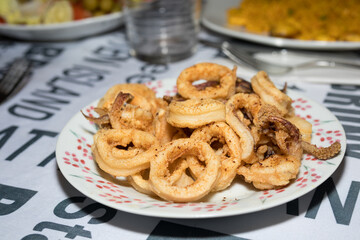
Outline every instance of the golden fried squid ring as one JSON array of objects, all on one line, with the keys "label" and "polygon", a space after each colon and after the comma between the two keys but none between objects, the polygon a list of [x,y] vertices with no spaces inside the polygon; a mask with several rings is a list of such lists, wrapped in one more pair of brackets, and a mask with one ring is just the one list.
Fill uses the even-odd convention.
[{"label": "golden fried squid ring", "polygon": [[[213,63],[199,63],[188,68],[182,71],[179,76],[177,80],[177,88],[180,95],[185,98],[196,99],[204,98],[221,99],[226,99],[235,93],[236,72],[237,68],[236,69],[235,65],[233,70],[221,65]],[[200,90],[193,85],[192,83],[199,80],[218,81],[220,85],[213,86],[209,86],[202,90]]]},{"label": "golden fried squid ring", "polygon": [[128,182],[130,183],[132,187],[133,187],[139,192],[150,195],[154,195],[148,180],[149,174],[149,168],[146,169],[132,175],[128,176],[127,177]]},{"label": "golden fried squid ring", "polygon": [[[192,134],[191,138],[202,141],[207,142],[211,146],[216,144],[221,145],[221,149],[217,149],[216,153],[220,154],[221,162],[221,174],[216,184],[213,189],[213,191],[218,191],[222,190],[226,188],[231,184],[237,173],[237,169],[241,163],[241,153],[240,142],[239,138],[233,130],[224,122],[218,122],[203,127],[195,130]],[[202,172],[204,167],[196,160],[198,159],[191,157],[188,158],[189,167],[196,177]],[[193,169],[197,167],[197,170]]]},{"label": "golden fried squid ring", "polygon": [[180,177],[174,184],[179,187],[185,187],[190,185],[193,184],[195,180],[193,178],[186,174],[185,170]]},{"label": "golden fried squid ring", "polygon": [[155,114],[157,108],[155,92],[143,84],[130,83],[128,84],[117,84],[110,88],[99,102],[98,107],[107,110],[105,111],[110,111],[114,102],[116,98],[120,92],[126,93],[130,93],[134,97],[131,102],[132,105],[138,106],[144,110],[149,111],[153,114]]},{"label": "golden fried squid ring", "polygon": [[[128,176],[127,179],[132,186],[138,191],[145,194],[154,195],[151,186],[149,182],[149,174],[150,168],[143,170],[135,174]],[[173,170],[170,175],[168,179],[169,182],[178,186],[180,185],[185,186],[184,184],[190,185],[190,181],[186,178],[185,170],[189,167],[188,166],[186,159],[180,159],[180,160],[176,162]]]},{"label": "golden fried squid ring", "polygon": [[260,162],[257,162],[249,166],[240,166],[238,170],[238,174],[244,176],[245,181],[253,184],[255,188],[262,190],[268,189],[272,189],[285,186],[291,181],[289,180],[296,178],[301,164],[301,160],[295,157],[287,155],[273,155]]},{"label": "golden fried squid ring", "polygon": [[102,170],[114,176],[128,176],[139,172],[150,167],[150,159],[154,158],[154,152],[151,146],[155,147],[159,144],[157,140],[152,134],[134,129],[110,129],[106,130],[100,129],[94,136],[94,143],[92,146],[92,151],[95,157],[95,160]]},{"label": "golden fried squid ring", "polygon": [[[250,130],[247,126],[251,123],[248,118],[250,117],[253,118],[257,113],[261,105],[260,99],[256,95],[243,93],[239,93],[234,95],[227,101],[226,106],[226,121],[232,128],[237,134],[240,138],[240,146],[242,150],[242,154],[241,156],[242,160],[248,163],[253,163],[253,159],[255,142]],[[246,118],[240,110],[244,109],[251,114],[246,114]]]},{"label": "golden fried squid ring", "polygon": [[251,80],[251,85],[255,93],[259,95],[262,101],[267,104],[275,106],[280,112],[282,116],[294,116],[294,110],[291,105],[293,100],[287,95],[283,92],[278,89],[270,79],[267,74],[267,73],[263,71],[259,71]]},{"label": "golden fried squid ring", "polygon": [[[156,153],[156,157],[150,162],[150,172],[149,179],[154,192],[160,197],[169,201],[180,202],[186,202],[195,201],[200,199],[209,193],[215,184],[218,177],[220,166],[220,160],[218,156],[217,157],[209,144],[189,138],[187,139],[181,139],[175,140],[164,145],[162,149]],[[168,167],[172,162],[181,157],[188,155],[194,155],[198,157],[200,161],[204,162],[206,166],[202,174],[190,185],[183,187],[176,186],[170,183],[167,178],[169,175],[169,171]]]},{"label": "golden fried squid ring", "polygon": [[168,110],[167,121],[173,126],[183,128],[195,128],[214,122],[225,121],[225,105],[220,101],[212,99],[190,99],[185,101],[172,101],[169,105]]},{"label": "golden fried squid ring", "polygon": [[157,99],[159,107],[155,115],[154,121],[153,122],[154,134],[161,144],[164,144],[171,141],[173,137],[178,131],[178,129],[174,127],[167,122],[166,114],[166,110],[168,105],[165,101],[161,99]]}]

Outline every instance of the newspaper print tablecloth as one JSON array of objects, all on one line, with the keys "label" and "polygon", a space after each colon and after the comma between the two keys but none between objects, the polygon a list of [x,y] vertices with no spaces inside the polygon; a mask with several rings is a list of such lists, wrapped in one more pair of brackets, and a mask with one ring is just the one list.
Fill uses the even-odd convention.
[{"label": "newspaper print tablecloth", "polygon": [[[298,199],[283,205],[259,212],[231,217],[195,220],[165,219],[141,216],[115,210],[97,203],[83,195],[69,184],[58,169],[55,159],[55,146],[58,135],[68,120],[84,106],[101,97],[109,87],[117,83],[129,83],[153,81],[157,79],[176,78],[183,69],[201,61],[215,61],[222,57],[218,50],[200,45],[196,54],[192,57],[183,61],[166,65],[155,65],[142,62],[130,57],[123,30],[102,36],[67,43],[31,43],[2,41],[0,47],[0,68],[2,69],[16,58],[28,58],[35,66],[29,82],[17,95],[0,106],[0,239],[42,240],[47,239],[182,239],[186,237],[191,239],[355,239],[359,239],[360,209],[358,198],[360,187],[360,97],[360,86],[344,85],[326,85],[303,83],[299,81],[293,81],[287,86],[326,106],[343,124],[348,142],[346,156],[339,168],[327,181],[315,190]],[[239,66],[238,74],[247,79],[255,72]],[[321,71],[322,77],[326,77],[327,71]],[[287,78],[272,79],[281,82]]]}]

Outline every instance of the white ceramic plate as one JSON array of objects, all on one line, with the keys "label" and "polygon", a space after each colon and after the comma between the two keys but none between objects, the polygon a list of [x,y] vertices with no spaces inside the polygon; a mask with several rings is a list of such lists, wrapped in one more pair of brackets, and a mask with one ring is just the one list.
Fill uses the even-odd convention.
[{"label": "white ceramic plate", "polygon": [[283,47],[300,49],[315,50],[345,50],[360,49],[360,42],[351,42],[339,41],[335,42],[325,41],[308,41],[292,39],[281,38],[255,34],[250,33],[246,32],[239,27],[235,26],[228,26],[226,19],[226,11],[230,8],[235,6],[239,6],[241,0],[228,0],[224,1],[212,0],[208,0],[205,6],[202,18],[202,23],[208,28],[214,31],[224,35],[249,41],[262,44],[279,47]]},{"label": "white ceramic plate", "polygon": [[[59,136],[56,148],[56,156],[58,165],[65,178],[79,191],[98,202],[113,208],[127,212],[148,216],[174,218],[210,218],[243,214],[262,210],[286,203],[309,192],[318,186],[333,174],[343,159],[346,146],[346,140],[343,128],[335,116],[322,106],[293,91],[289,91],[289,95],[292,97],[297,114],[305,118],[313,124],[313,142],[319,146],[327,146],[334,141],[340,141],[342,148],[340,154],[333,158],[326,161],[319,160],[309,155],[304,154],[299,175],[290,185],[282,189],[265,191],[256,190],[239,179],[235,180],[229,189],[213,194],[201,202],[185,203],[173,203],[154,198],[136,191],[125,182],[114,178],[100,170],[93,159],[91,153],[92,136],[96,131],[95,125],[86,120],[79,111],[66,125]],[[157,96],[172,95],[176,92],[175,79],[168,79],[146,83],[150,88],[157,92]],[[85,114],[95,114],[93,110],[97,103],[97,101],[82,109]]]},{"label": "white ceramic plate", "polygon": [[123,23],[123,13],[119,12],[115,13],[109,14],[102,16],[89,18],[81,20],[68,22],[64,23],[44,25],[20,25],[0,24],[0,34],[5,36],[23,40],[36,41],[57,41],[70,40],[77,39],[94,35],[112,30],[122,25]]}]

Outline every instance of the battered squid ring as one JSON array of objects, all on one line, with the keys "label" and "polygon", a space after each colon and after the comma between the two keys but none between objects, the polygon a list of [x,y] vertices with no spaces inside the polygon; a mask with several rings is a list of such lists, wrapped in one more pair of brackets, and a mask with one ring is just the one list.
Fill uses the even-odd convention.
[{"label": "battered squid ring", "polygon": [[169,104],[168,111],[167,121],[173,126],[181,128],[197,128],[204,125],[214,122],[225,121],[225,105],[220,101],[212,99],[191,99],[184,101],[173,101]]},{"label": "battered squid ring", "polygon": [[[92,151],[95,157],[95,160],[100,168],[104,171],[114,176],[128,176],[139,172],[150,167],[150,159],[152,159],[156,151],[150,147],[158,147],[158,141],[152,134],[142,131],[134,129],[110,129],[106,130],[100,129],[94,136],[94,143],[92,146]],[[130,146],[131,143],[134,146]]]},{"label": "battered squid ring", "polygon": [[[149,195],[154,195],[151,186],[149,182],[149,173],[150,169],[148,168],[132,175],[128,176],[127,179],[132,186],[138,191]],[[186,159],[181,159],[176,165],[174,170],[171,174],[168,179],[169,182],[177,185],[186,183],[187,178],[184,176],[186,168],[188,168],[188,165]]]},{"label": "battered squid ring", "polygon": [[127,179],[131,186],[139,192],[149,195],[154,195],[148,180],[148,176],[143,176],[149,174],[149,169],[146,169],[134,174],[127,177]]},{"label": "battered squid ring", "polygon": [[171,141],[173,137],[178,131],[178,129],[174,127],[167,122],[166,111],[168,105],[164,100],[160,99],[158,101],[160,106],[159,107],[157,112],[156,113],[153,123],[154,134],[161,144],[164,144]]},{"label": "battered squid ring", "polygon": [[[231,184],[237,173],[237,169],[241,163],[241,153],[240,142],[239,138],[233,130],[224,122],[218,122],[203,127],[196,130],[192,133],[191,138],[206,142],[211,145],[215,141],[217,140],[223,144],[227,144],[222,147],[223,148],[219,152],[221,159],[221,173],[219,178],[216,184],[213,189],[213,191],[218,191],[222,190],[226,188]],[[197,159],[191,156],[187,158],[190,170],[197,176],[202,172],[204,167],[199,163]],[[224,150],[224,146],[228,147]]]},{"label": "battered squid ring", "polygon": [[[254,159],[254,151],[255,141],[249,128],[244,122],[244,117],[242,113],[237,109],[248,108],[250,112],[252,108],[253,109],[258,109],[260,105],[260,99],[254,95],[242,93],[239,93],[234,95],[227,101],[226,106],[226,121],[230,126],[237,134],[240,138],[240,146],[242,150],[242,154],[241,156],[242,160],[248,163],[253,163]],[[251,114],[256,115],[256,111]]]},{"label": "battered squid ring", "polygon": [[[200,63],[183,70],[180,74],[177,80],[177,86],[178,92],[182,97],[191,99],[196,98],[196,99],[203,98],[222,99],[226,99],[235,93],[236,71],[237,69],[235,65],[233,70],[221,65],[213,63]],[[207,87],[203,90],[198,90],[192,83],[198,80],[203,80],[201,79],[209,81],[218,81],[220,85]]]},{"label": "battered squid ring", "polygon": [[[162,198],[169,201],[180,202],[186,202],[195,201],[200,199],[209,193],[215,184],[218,177],[220,166],[220,161],[219,157],[215,155],[209,144],[189,138],[185,139],[179,139],[168,143],[158,152],[156,157],[150,162],[150,173],[149,177],[152,188],[155,193]],[[200,161],[205,161],[206,167],[201,175],[191,184],[185,187],[173,186],[168,180],[166,176],[169,175],[169,171],[168,167],[170,163],[181,157],[188,155],[196,155]]]},{"label": "battered squid ring", "polygon": [[291,105],[293,100],[286,94],[278,89],[270,79],[267,74],[267,73],[263,71],[259,71],[251,80],[251,85],[255,93],[259,95],[262,100],[267,104],[275,106],[280,112],[282,116],[294,116],[294,110]]}]

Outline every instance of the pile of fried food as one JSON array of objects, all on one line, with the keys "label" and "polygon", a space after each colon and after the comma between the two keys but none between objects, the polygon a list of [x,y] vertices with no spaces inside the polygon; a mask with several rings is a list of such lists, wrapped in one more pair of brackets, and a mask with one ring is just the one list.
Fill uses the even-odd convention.
[{"label": "pile of fried food", "polygon": [[187,202],[199,200],[210,193],[220,191],[229,187],[238,175],[258,189],[273,189],[286,186],[298,175],[303,152],[309,153],[320,159],[328,159],[339,153],[341,146],[337,141],[327,148],[319,148],[311,144],[312,124],[301,118],[295,116],[291,98],[276,87],[265,72],[260,71],[251,79],[251,83],[236,77],[236,66],[232,70],[227,67],[212,63],[199,63],[182,71],[177,80],[177,94],[173,96],[156,97],[154,92],[143,84],[119,84],[111,87],[100,101],[95,109],[99,116],[92,117],[84,115],[87,119],[97,124],[99,129],[94,136],[92,152],[99,167],[109,175],[125,177],[137,191],[175,202]]},{"label": "pile of fried food", "polygon": [[290,1],[284,0],[242,0],[238,7],[230,8],[227,13],[227,20],[230,25],[235,25],[244,27],[246,31],[258,34],[264,34],[272,36],[305,40],[332,41],[360,41],[360,28],[354,23],[360,21],[360,3],[356,0],[319,0],[315,1],[309,0],[294,0]]}]

